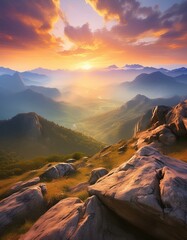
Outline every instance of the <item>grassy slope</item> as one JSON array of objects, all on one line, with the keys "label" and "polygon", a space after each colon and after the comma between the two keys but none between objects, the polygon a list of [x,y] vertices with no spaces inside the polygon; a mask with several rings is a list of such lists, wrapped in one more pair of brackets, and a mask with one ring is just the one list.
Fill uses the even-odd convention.
[{"label": "grassy slope", "polygon": [[[103,152],[99,152],[90,158],[86,162],[81,159],[76,162],[75,164],[77,167],[81,165],[76,174],[63,178],[54,180],[46,183],[48,191],[46,197],[48,203],[48,207],[50,207],[60,200],[67,197],[72,196],[76,196],[84,200],[88,197],[87,189],[83,188],[76,192],[71,191],[72,188],[81,183],[89,180],[90,173],[92,169],[99,167],[104,167],[110,170],[118,166],[129,159],[134,154],[135,150],[131,146],[131,142],[128,146],[127,150],[123,154],[119,154],[118,149],[121,146],[125,144],[125,141],[121,141],[111,146]],[[16,182],[22,180],[26,180],[39,175],[47,168],[47,164],[39,169],[33,171],[29,171],[19,176],[16,176],[2,180],[0,180],[0,196],[2,197],[11,186]],[[187,140],[181,140],[171,148],[165,149],[165,154],[175,158],[187,161]],[[34,222],[27,218],[25,222],[17,228],[17,226],[14,228],[9,230],[5,236],[1,239],[6,240],[14,240],[18,239],[20,235],[26,232],[31,227]],[[42,163],[49,162],[47,158],[43,158]],[[50,161],[52,164],[57,162],[51,162],[54,159],[51,156]],[[58,160],[55,157],[54,160]]]},{"label": "grassy slope", "polygon": [[180,140],[179,140],[176,144],[171,147],[167,149],[166,150],[166,154],[171,157],[182,160],[183,161],[187,162],[187,141],[186,139],[182,139]]},{"label": "grassy slope", "polygon": [[[71,187],[72,188],[83,182],[87,182],[89,179],[91,170],[98,167],[105,167],[110,170],[118,166],[122,163],[128,160],[134,153],[134,149],[128,147],[126,152],[122,154],[118,154],[118,148],[126,142],[122,141],[114,145],[113,145],[105,151],[101,153],[100,152],[93,156],[94,157],[89,158],[87,162],[81,159],[76,162],[75,166],[81,166],[76,173],[70,176],[48,182],[46,182],[47,187],[47,191],[46,198],[49,208],[60,200],[66,197],[72,196],[76,196],[83,200],[85,200],[88,196],[87,190],[85,188],[81,189],[76,192],[71,191]],[[0,180],[0,198],[5,197],[8,191],[12,185],[19,181],[24,181],[30,179],[39,175],[47,168],[48,162],[54,164],[58,162],[52,162],[53,157],[49,158],[38,158],[38,162],[40,160],[42,164],[47,163],[42,167],[35,170],[29,171],[19,176],[15,176],[6,179]],[[13,240],[19,239],[20,235],[26,232],[31,227],[34,222],[30,219],[26,219],[24,223],[8,230],[6,234],[1,238],[4,240]],[[30,167],[32,167],[36,159],[35,160],[31,160]],[[57,160],[56,156],[53,160]],[[106,154],[108,156],[102,156]]]},{"label": "grassy slope", "polygon": [[[102,146],[102,144],[93,139],[82,134],[60,126],[41,117],[39,117],[40,123],[42,127],[41,136],[36,139],[29,138],[26,136],[18,135],[16,131],[15,127],[10,121],[3,124],[6,126],[1,126],[1,129],[6,127],[9,131],[6,132],[6,136],[1,134],[0,141],[0,145],[1,149],[3,149],[8,152],[13,151],[20,155],[21,155],[27,159],[32,158],[38,156],[48,156],[54,154],[67,154],[78,151],[83,152],[87,154],[93,154],[100,150]],[[21,129],[21,126],[16,127],[19,128]],[[20,126],[22,124],[19,122]],[[13,125],[11,129],[11,124]]]}]

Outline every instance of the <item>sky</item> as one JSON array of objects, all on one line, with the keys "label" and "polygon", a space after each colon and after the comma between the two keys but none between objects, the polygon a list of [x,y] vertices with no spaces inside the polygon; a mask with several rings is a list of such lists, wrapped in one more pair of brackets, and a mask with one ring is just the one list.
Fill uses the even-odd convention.
[{"label": "sky", "polygon": [[187,0],[95,0],[0,0],[0,66],[9,67],[18,70],[25,70],[40,67],[52,69],[68,69],[73,70],[77,69],[88,70],[94,68],[102,68],[114,64],[121,67],[127,64],[137,63],[149,66],[187,66]]}]

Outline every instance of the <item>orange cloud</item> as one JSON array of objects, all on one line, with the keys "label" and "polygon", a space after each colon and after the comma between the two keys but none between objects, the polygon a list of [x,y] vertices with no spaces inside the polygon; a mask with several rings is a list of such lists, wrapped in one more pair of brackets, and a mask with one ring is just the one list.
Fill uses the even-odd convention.
[{"label": "orange cloud", "polygon": [[53,47],[59,45],[61,40],[50,34],[54,24],[59,16],[59,0],[28,0],[30,1],[21,0],[17,1],[13,0],[1,0],[0,3],[0,47],[7,48],[16,48],[23,49],[41,47]]}]

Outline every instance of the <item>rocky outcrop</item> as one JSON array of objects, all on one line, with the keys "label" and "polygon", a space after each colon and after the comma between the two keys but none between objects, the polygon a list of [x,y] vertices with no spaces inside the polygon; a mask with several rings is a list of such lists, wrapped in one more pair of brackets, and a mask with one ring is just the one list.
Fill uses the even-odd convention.
[{"label": "rocky outcrop", "polygon": [[43,194],[44,187],[44,185],[40,186],[35,186],[21,190],[22,191],[13,194],[6,198],[1,201],[0,202],[0,233],[5,231],[7,227],[21,222],[28,218],[34,217],[34,215],[39,215],[41,212],[45,204],[45,202]]},{"label": "rocky outcrop", "polygon": [[38,184],[40,182],[40,178],[38,177],[34,177],[36,178],[33,178],[27,181],[20,181],[16,183],[16,184],[12,186],[9,192],[9,193],[13,193],[19,191],[24,188],[32,186]]},{"label": "rocky outcrop", "polygon": [[154,129],[150,129],[140,133],[137,136],[137,140],[136,145],[137,149],[150,144],[151,145],[157,148],[162,148],[162,146],[167,146],[171,145],[175,143],[177,138],[176,137],[175,135],[168,126],[164,124],[165,125],[161,125]]},{"label": "rocky outcrop", "polygon": [[60,239],[79,240],[141,240],[145,239],[140,235],[136,236],[136,229],[134,232],[126,226],[121,225],[121,222],[118,217],[108,210],[96,196],[91,196],[84,204],[80,199],[76,198],[68,198],[61,201],[45,213],[31,228],[20,240],[37,240],[52,239],[56,240]]},{"label": "rocky outcrop", "polygon": [[[187,100],[186,100],[174,107],[173,108],[165,106],[158,106],[153,109],[152,117],[150,119],[151,124],[149,129],[145,131],[141,132],[137,131],[138,124],[135,130],[136,134],[137,143],[136,144],[137,149],[138,149],[143,146],[150,144],[157,147],[161,147],[174,144],[177,140],[178,138],[183,137],[187,137]],[[147,120],[142,118],[143,123],[139,122],[140,126],[141,124],[146,125],[147,124]]]},{"label": "rocky outcrop", "polygon": [[161,106],[155,106],[157,107],[153,108],[151,120],[151,124],[153,125],[156,124],[158,126],[166,123],[166,121],[165,117],[168,112],[173,108],[166,106],[159,105]]},{"label": "rocky outcrop", "polygon": [[89,180],[89,184],[91,185],[96,183],[98,179],[99,179],[108,173],[108,170],[104,168],[95,168],[97,169],[93,169],[91,172],[91,175]]},{"label": "rocky outcrop", "polygon": [[168,124],[168,125],[174,133],[176,135],[180,137],[183,136],[187,136],[187,100],[184,101],[173,108],[166,116],[166,124]]},{"label": "rocky outcrop", "polygon": [[58,178],[66,176],[71,174],[75,172],[76,171],[75,167],[71,164],[67,163],[60,163],[56,165],[48,168],[44,173],[40,175],[40,178],[46,180],[58,179]]},{"label": "rocky outcrop", "polygon": [[173,159],[163,155],[157,150],[151,147],[147,146],[142,148],[127,162],[123,164],[118,168],[113,170],[101,179],[97,181],[97,183],[89,187],[89,193],[92,195],[96,195],[105,205],[126,221],[159,239],[168,240],[172,239],[179,240],[183,240],[185,235],[187,236],[187,185],[187,164],[179,160]]}]

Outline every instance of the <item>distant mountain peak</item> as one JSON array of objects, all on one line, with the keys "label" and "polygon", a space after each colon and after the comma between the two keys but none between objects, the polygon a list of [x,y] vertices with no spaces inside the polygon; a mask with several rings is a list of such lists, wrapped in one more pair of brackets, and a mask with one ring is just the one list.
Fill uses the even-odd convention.
[{"label": "distant mountain peak", "polygon": [[0,87],[1,87],[8,90],[15,92],[19,92],[25,90],[26,88],[20,75],[18,72],[16,72],[12,75],[5,74],[7,75],[1,75],[0,78]]},{"label": "distant mountain peak", "polygon": [[21,78],[21,76],[19,72],[15,72],[13,75],[14,77],[18,77]]},{"label": "distant mountain peak", "polygon": [[149,98],[144,95],[140,94],[137,94],[132,100],[136,101],[149,100],[151,100]]},{"label": "distant mountain peak", "polygon": [[12,76],[13,79],[18,81],[21,82],[24,86],[24,84],[21,74],[19,72],[15,72]]},{"label": "distant mountain peak", "polygon": [[144,68],[145,67],[139,64],[127,64],[123,67],[128,70],[128,69],[139,70]]},{"label": "distant mountain peak", "polygon": [[20,132],[21,136],[25,136],[30,138],[35,139],[41,136],[41,131],[42,127],[40,123],[40,117],[34,112],[31,112],[27,113],[22,113],[18,114],[9,121],[12,122],[19,130],[19,134]]},{"label": "distant mountain peak", "polygon": [[169,79],[172,80],[172,77],[169,76],[159,71],[157,71],[153,72],[148,74],[149,73],[143,73],[139,75],[135,78],[133,82],[144,82],[145,84],[145,81],[153,81],[157,80],[164,81]]},{"label": "distant mountain peak", "polygon": [[118,69],[118,66],[114,65],[113,65],[111,65],[106,68],[110,70],[113,69],[115,69],[113,70]]}]

